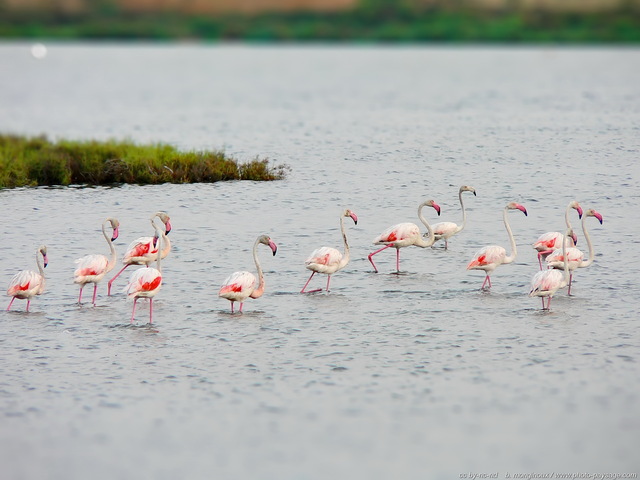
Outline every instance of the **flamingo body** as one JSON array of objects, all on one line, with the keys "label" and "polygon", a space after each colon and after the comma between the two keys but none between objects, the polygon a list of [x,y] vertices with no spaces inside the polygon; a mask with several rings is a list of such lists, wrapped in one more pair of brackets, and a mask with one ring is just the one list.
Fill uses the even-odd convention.
[{"label": "flamingo body", "polygon": [[[538,258],[541,270],[542,268],[542,259],[544,258],[557,249],[562,249],[564,238],[564,234],[557,232],[548,232],[541,235],[538,238],[531,246],[538,252]],[[583,211],[579,203],[574,200],[569,203],[565,211],[565,221],[567,229],[571,229],[571,223],[569,217],[570,209],[574,209],[577,211],[579,218],[582,218]],[[572,232],[569,247],[574,247],[577,243],[577,236]]]},{"label": "flamingo body", "polygon": [[252,298],[257,299],[263,295],[265,288],[264,274],[257,256],[257,245],[262,244],[267,245],[271,250],[275,257],[278,248],[268,235],[261,235],[255,240],[253,248],[253,257],[257,272],[257,277],[253,274],[247,271],[241,271],[235,272],[228,276],[223,283],[219,291],[218,296],[226,299],[231,302],[231,313],[234,313],[234,302],[240,302],[239,312],[242,312],[243,304],[247,298]]},{"label": "flamingo body", "polygon": [[[543,310],[549,310],[552,297],[558,290],[565,287],[569,284],[570,278],[567,263],[567,245],[574,234],[571,228],[568,228],[566,233],[563,237],[562,251],[563,253],[563,262],[565,269],[563,272],[551,269],[543,270],[538,272],[533,276],[529,293],[531,297],[536,296],[541,297],[542,305]],[[545,298],[547,298],[547,305],[545,308]]]},{"label": "flamingo body", "polygon": [[453,222],[446,221],[435,223],[432,227],[434,234],[434,243],[440,240],[445,240],[445,249],[448,249],[448,239],[462,231],[466,225],[467,216],[462,197],[462,193],[466,191],[471,192],[476,196],[476,192],[474,188],[469,186],[461,186],[459,190],[459,200],[462,212],[462,223],[459,225]]},{"label": "flamingo body", "polygon": [[[43,293],[46,286],[46,282],[44,274],[44,269],[48,265],[47,248],[42,244],[36,252],[36,261],[39,271],[25,270],[19,272],[13,276],[7,289],[7,295],[12,297],[7,309],[9,311],[15,299],[27,299],[26,311],[29,312],[30,302],[33,297]],[[40,254],[42,257],[42,264],[40,260]]]}]

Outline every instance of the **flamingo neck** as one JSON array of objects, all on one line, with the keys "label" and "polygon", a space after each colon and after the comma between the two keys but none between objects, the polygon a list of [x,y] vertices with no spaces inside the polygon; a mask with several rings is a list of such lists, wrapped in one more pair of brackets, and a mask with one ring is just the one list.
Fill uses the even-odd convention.
[{"label": "flamingo neck", "polygon": [[[162,245],[163,243],[163,248],[158,247],[158,252],[159,256],[166,257],[170,251],[171,247],[171,242],[166,232],[166,224],[162,223],[164,228],[160,228],[161,236],[163,240]],[[155,218],[159,218],[156,214],[151,220],[152,225],[157,229],[158,229],[155,223]]]},{"label": "flamingo neck", "polygon": [[419,236],[416,240],[415,246],[418,246],[424,248],[432,246],[435,242],[435,236],[434,232],[432,228],[426,219],[422,214],[422,211],[426,205],[424,203],[419,206],[418,211],[418,216],[420,220],[425,226],[427,230],[427,239],[428,240],[424,241],[422,236]]},{"label": "flamingo neck", "polygon": [[588,248],[588,261],[582,261],[578,266],[582,268],[590,266],[593,262],[595,257],[595,253],[593,247],[590,237],[586,227],[586,220],[587,216],[584,214],[582,221],[582,229]]},{"label": "flamingo neck", "polygon": [[45,276],[44,269],[44,262],[42,258],[41,259],[42,254],[39,249],[36,252],[36,261],[38,269],[40,274],[43,278],[43,280]]},{"label": "flamingo neck", "polygon": [[350,260],[350,248],[348,244],[345,228],[344,221],[344,216],[340,216],[340,226],[344,244],[344,252],[343,257],[340,263],[340,269],[344,268],[348,264]]},{"label": "flamingo neck", "polygon": [[257,250],[259,242],[259,239],[257,239],[254,244],[253,249],[253,257],[257,271],[258,278],[259,282],[257,287],[253,291],[250,295],[251,298],[258,298],[263,295],[265,287],[265,283],[263,271],[257,255]]},{"label": "flamingo neck", "polygon": [[503,261],[504,264],[511,263],[514,261],[517,255],[517,249],[515,239],[512,232],[508,219],[508,210],[506,207],[503,211],[503,221],[510,240],[511,251],[510,255],[506,256]]},{"label": "flamingo neck", "polygon": [[110,250],[110,258],[108,262],[107,269],[109,271],[113,269],[117,261],[117,257],[116,250],[110,237],[107,233],[105,227],[106,222],[102,224],[102,231],[103,235],[109,246]]},{"label": "flamingo neck", "polygon": [[467,219],[466,211],[464,206],[462,194],[464,192],[462,191],[463,190],[459,191],[459,201],[461,206],[462,212],[462,222],[460,226],[456,228],[456,233],[460,232],[465,228]]},{"label": "flamingo neck", "polygon": [[570,273],[568,263],[567,249],[567,245],[571,240],[570,236],[565,235],[562,244],[563,266],[564,267],[563,272],[563,284],[561,288],[569,284],[570,278]]},{"label": "flamingo neck", "polygon": [[[570,212],[572,209],[571,202],[567,207],[565,213],[565,219],[566,227],[572,229],[572,226],[570,220]],[[570,247],[574,247],[575,245],[573,241],[573,238],[570,238]]]}]

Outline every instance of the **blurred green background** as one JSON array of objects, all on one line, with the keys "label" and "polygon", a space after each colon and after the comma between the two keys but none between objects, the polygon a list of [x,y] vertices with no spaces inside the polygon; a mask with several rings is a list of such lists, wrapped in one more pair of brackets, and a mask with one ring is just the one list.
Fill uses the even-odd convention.
[{"label": "blurred green background", "polygon": [[595,43],[637,43],[640,39],[640,0],[271,0],[0,0],[0,38],[11,39],[202,40],[280,41],[441,42],[530,42]]}]

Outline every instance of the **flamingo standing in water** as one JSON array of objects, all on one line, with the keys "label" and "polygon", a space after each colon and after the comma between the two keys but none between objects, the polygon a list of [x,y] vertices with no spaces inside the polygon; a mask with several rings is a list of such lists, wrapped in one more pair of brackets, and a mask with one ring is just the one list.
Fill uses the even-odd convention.
[{"label": "flamingo standing in water", "polygon": [[[128,297],[134,299],[130,324],[134,322],[136,306],[138,298],[149,298],[149,323],[152,324],[153,303],[153,299],[160,289],[162,284],[161,261],[163,255],[156,255],[156,268],[151,267],[141,268],[132,273],[128,283],[124,290]],[[155,229],[155,234],[152,238],[153,247],[161,251],[163,243],[166,237],[163,233],[153,222],[153,216],[151,222]]]},{"label": "flamingo standing in water", "polygon": [[315,273],[328,274],[326,290],[328,293],[331,275],[344,267],[349,263],[350,257],[350,252],[345,231],[343,218],[350,217],[357,226],[357,215],[347,208],[340,217],[340,227],[344,243],[344,255],[334,248],[330,247],[322,247],[314,250],[305,262],[305,267],[313,272],[303,287],[300,293],[314,293],[322,290],[321,288],[305,292],[305,290]]},{"label": "flamingo standing in water", "polygon": [[[538,252],[537,254],[540,266],[542,270],[542,259],[545,258],[556,249],[560,250],[563,244],[564,235],[559,232],[548,232],[539,236],[537,240],[532,245],[534,249]],[[565,222],[567,228],[572,228],[569,217],[571,209],[575,209],[581,219],[584,212],[578,202],[574,200],[569,203],[565,212]],[[569,247],[574,247],[577,243],[577,236],[573,233]]]},{"label": "flamingo standing in water", "polygon": [[[23,270],[16,274],[12,279],[7,290],[7,295],[13,296],[6,310],[9,311],[13,303],[16,298],[23,299],[27,299],[26,312],[29,312],[31,298],[44,292],[46,283],[44,273],[44,268],[48,265],[47,246],[41,245],[36,252],[36,261],[39,273],[29,270]],[[40,254],[42,257],[42,264],[40,260]]]},{"label": "flamingo standing in water", "polygon": [[568,263],[569,275],[569,280],[568,295],[571,295],[571,288],[573,272],[578,268],[585,268],[589,266],[594,262],[595,254],[589,233],[586,228],[586,217],[595,217],[602,225],[603,221],[602,215],[593,209],[589,209],[585,213],[582,219],[582,228],[588,248],[588,261],[583,261],[584,253],[576,247],[567,248],[565,253],[561,250],[556,250],[546,258],[547,266],[556,269],[563,269],[567,268],[564,263],[565,257]]},{"label": "flamingo standing in water", "polygon": [[[563,240],[561,252],[563,253],[564,272],[558,270],[552,269],[543,270],[536,273],[531,280],[531,287],[529,293],[529,297],[537,296],[541,297],[542,305],[542,310],[550,310],[550,303],[553,296],[558,290],[567,286],[569,282],[569,276],[567,256],[566,254],[567,246],[574,234],[572,229],[568,228],[563,236]],[[545,297],[547,297],[547,304],[545,309]]]},{"label": "flamingo standing in water", "polygon": [[476,196],[476,192],[474,188],[469,186],[461,186],[459,190],[459,200],[462,211],[462,223],[459,225],[453,222],[439,222],[433,225],[432,228],[434,232],[435,242],[444,239],[445,243],[445,250],[448,249],[448,239],[454,235],[460,233],[465,228],[467,219],[466,211],[463,202],[462,193],[466,191],[471,192]]},{"label": "flamingo standing in water", "polygon": [[[122,262],[124,265],[120,271],[108,282],[108,295],[111,295],[112,284],[123,271],[131,265],[144,265],[149,266],[152,262],[156,260],[158,249],[154,242],[154,237],[140,237],[132,242],[128,247],[124,255]],[[170,218],[166,212],[158,211],[151,218],[152,224],[155,230],[155,225],[154,221],[156,217],[160,219],[164,225],[162,256],[163,260],[168,255],[171,249],[171,243],[167,235],[169,234],[172,228],[170,222]]]},{"label": "flamingo standing in water", "polygon": [[503,211],[503,221],[509,237],[511,249],[511,254],[507,255],[505,248],[497,245],[486,246],[476,252],[473,258],[467,266],[467,270],[484,270],[486,274],[481,290],[488,284],[488,288],[491,288],[490,274],[500,265],[512,263],[515,259],[517,254],[516,243],[512,231],[508,222],[508,216],[507,214],[509,210],[519,210],[527,216],[527,212],[525,207],[515,202],[510,202],[505,207]]},{"label": "flamingo standing in water", "polygon": [[247,271],[239,271],[234,273],[227,277],[219,291],[219,297],[227,299],[231,302],[231,313],[234,313],[234,302],[240,302],[239,312],[242,313],[243,303],[248,298],[252,298],[256,299],[262,296],[264,292],[265,286],[264,274],[257,256],[257,248],[260,243],[269,246],[275,256],[278,248],[268,235],[263,235],[258,237],[254,243],[253,250],[253,257],[259,279],[256,287],[256,276]]},{"label": "flamingo standing in water", "polygon": [[[88,283],[94,283],[94,287],[92,303],[95,307],[96,302],[97,286],[104,276],[114,268],[117,260],[116,251],[113,242],[118,238],[119,232],[119,221],[114,218],[107,218],[102,225],[102,233],[110,248],[110,258],[104,255],[100,254],[87,255],[75,261],[78,266],[74,273],[74,283],[80,284],[80,289],[78,303],[82,304],[82,294],[84,286]],[[110,223],[113,233],[109,236],[106,231],[105,226],[106,222]]]},{"label": "flamingo standing in water", "polygon": [[376,254],[388,248],[392,247],[396,248],[396,268],[398,273],[400,270],[400,248],[413,245],[418,247],[425,248],[432,246],[435,241],[434,231],[422,214],[422,210],[425,206],[429,206],[435,209],[439,216],[441,208],[436,204],[434,200],[427,200],[419,205],[418,210],[418,217],[427,229],[428,238],[425,242],[422,238],[419,227],[413,223],[403,223],[397,224],[387,229],[381,234],[373,240],[374,244],[385,246],[369,254],[368,258],[377,274],[378,270],[374,262],[372,257]]}]

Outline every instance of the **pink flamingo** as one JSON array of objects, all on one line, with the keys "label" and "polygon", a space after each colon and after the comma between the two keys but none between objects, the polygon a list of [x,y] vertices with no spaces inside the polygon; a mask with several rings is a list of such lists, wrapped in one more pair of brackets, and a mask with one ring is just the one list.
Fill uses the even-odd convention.
[{"label": "pink flamingo", "polygon": [[357,226],[357,215],[347,208],[340,217],[340,227],[344,243],[344,255],[334,248],[330,247],[322,247],[314,250],[305,262],[305,267],[313,272],[303,287],[300,293],[313,293],[323,290],[321,288],[305,292],[305,290],[315,273],[328,274],[326,290],[328,293],[331,275],[339,270],[343,269],[350,262],[350,252],[345,231],[344,220],[345,217],[350,217]]},{"label": "pink flamingo", "polygon": [[252,298],[256,299],[262,296],[264,292],[265,286],[264,274],[257,256],[257,248],[260,243],[269,246],[275,256],[278,248],[268,235],[262,235],[257,238],[253,247],[253,258],[256,266],[259,282],[256,288],[256,276],[247,271],[239,271],[234,273],[227,277],[219,291],[219,297],[227,299],[231,302],[231,313],[234,313],[234,302],[240,302],[239,312],[242,313],[243,303],[248,298]]},{"label": "pink flamingo", "polygon": [[[151,267],[147,264],[146,268],[141,268],[132,273],[128,283],[124,290],[128,297],[134,300],[130,324],[134,322],[136,306],[138,298],[149,298],[149,323],[152,324],[153,303],[153,299],[160,289],[162,285],[161,263],[162,255],[156,255],[156,268]],[[153,222],[153,216],[151,222],[155,229],[155,234],[152,240],[152,246],[158,250],[162,250],[162,244],[166,237],[163,233]]]},{"label": "pink flamingo", "polygon": [[[540,268],[542,270],[542,258],[545,258],[556,249],[560,250],[563,244],[564,235],[559,232],[548,232],[539,236],[537,240],[532,245],[537,252]],[[567,228],[572,228],[569,217],[571,209],[575,209],[581,219],[584,212],[578,202],[574,200],[569,203],[565,212],[565,222]],[[573,236],[570,240],[573,242],[568,246],[573,248],[577,243],[577,236],[573,232]]]},{"label": "pink flamingo", "polygon": [[[116,252],[113,242],[118,238],[119,232],[119,221],[114,218],[107,218],[102,225],[102,233],[110,248],[110,258],[104,255],[100,254],[87,255],[75,261],[78,266],[74,273],[74,283],[80,284],[80,289],[78,303],[82,304],[82,294],[84,286],[88,283],[94,283],[94,287],[92,303],[95,307],[96,302],[97,286],[104,276],[114,268],[117,259]],[[106,222],[110,223],[112,230],[112,236],[108,235],[105,228]]]},{"label": "pink flamingo", "polygon": [[588,248],[588,261],[583,261],[584,253],[576,247],[567,248],[565,253],[561,250],[556,250],[546,258],[547,266],[556,269],[566,269],[564,259],[567,258],[569,273],[569,280],[568,295],[571,295],[571,288],[573,272],[578,268],[585,268],[589,266],[594,262],[595,254],[591,241],[590,236],[586,228],[586,217],[595,217],[602,225],[603,221],[602,215],[593,209],[589,209],[585,213],[582,219],[582,228]]},{"label": "pink flamingo", "polygon": [[482,290],[488,282],[488,288],[491,288],[490,274],[500,265],[512,263],[515,259],[517,254],[516,243],[512,231],[508,222],[507,214],[509,210],[521,210],[527,217],[527,212],[525,207],[515,202],[510,202],[505,207],[503,211],[503,221],[509,237],[511,248],[511,254],[507,256],[506,251],[502,246],[494,245],[484,247],[476,252],[473,258],[467,266],[467,270],[483,270],[487,274],[480,290]]},{"label": "pink flamingo", "polygon": [[396,248],[396,267],[398,274],[400,271],[400,248],[413,245],[418,247],[425,248],[430,247],[435,242],[435,238],[433,230],[422,214],[422,210],[425,206],[429,206],[435,209],[439,216],[441,208],[436,204],[434,200],[427,200],[419,205],[418,210],[418,217],[427,229],[428,238],[426,242],[422,238],[419,227],[413,223],[403,223],[397,224],[387,229],[381,234],[373,240],[374,244],[385,246],[369,254],[368,258],[377,274],[378,270],[373,261],[373,256],[386,249],[392,247]]},{"label": "pink flamingo", "polygon": [[[123,271],[131,265],[144,265],[149,266],[152,262],[156,260],[158,250],[154,242],[154,237],[140,237],[132,242],[128,247],[124,255],[122,262],[124,266],[108,283],[108,295],[111,295],[111,289],[113,283]],[[171,249],[171,243],[167,235],[169,234],[172,229],[169,216],[165,212],[159,211],[154,214],[151,218],[155,229],[154,219],[157,217],[162,221],[164,225],[162,257],[164,259],[169,253]]]},{"label": "pink flamingo", "polygon": [[476,192],[474,188],[469,186],[461,186],[459,190],[459,200],[462,211],[462,222],[460,226],[453,222],[439,222],[433,225],[432,228],[434,232],[435,242],[444,239],[445,243],[445,250],[448,249],[448,239],[454,235],[460,233],[465,228],[467,219],[466,212],[463,201],[462,194],[464,191],[471,192],[476,196]]},{"label": "pink flamingo", "polygon": [[[558,270],[552,269],[543,270],[536,273],[531,280],[531,287],[529,293],[529,297],[540,296],[542,303],[542,310],[550,310],[550,303],[553,296],[558,290],[567,286],[569,282],[569,275],[567,257],[566,255],[567,245],[575,234],[571,228],[567,228],[565,235],[564,234],[561,252],[563,253],[564,272]],[[547,304],[545,309],[545,297],[547,297]]]},{"label": "pink flamingo", "polygon": [[[44,273],[44,268],[48,265],[47,246],[41,245],[36,252],[36,261],[39,273],[29,270],[23,270],[16,274],[12,279],[7,290],[7,295],[13,296],[6,310],[9,311],[13,303],[16,298],[23,299],[27,299],[26,312],[29,312],[31,298],[44,292],[46,283]],[[42,257],[42,264],[40,260],[40,254]]]}]

